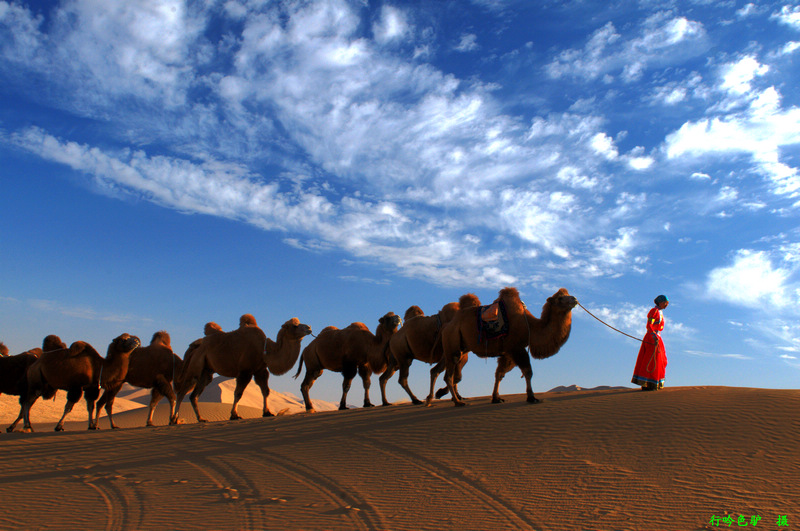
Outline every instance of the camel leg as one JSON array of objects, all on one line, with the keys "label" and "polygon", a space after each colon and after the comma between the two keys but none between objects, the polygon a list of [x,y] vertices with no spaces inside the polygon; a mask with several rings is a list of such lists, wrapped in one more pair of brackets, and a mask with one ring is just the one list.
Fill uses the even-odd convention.
[{"label": "camel leg", "polygon": [[98,384],[97,386],[89,386],[88,388],[84,388],[84,396],[89,417],[88,428],[90,430],[100,429],[95,419],[93,422],[92,416],[95,409],[95,404],[100,393],[100,388]]},{"label": "camel leg", "polygon": [[236,379],[236,387],[234,391],[234,398],[230,416],[230,420],[237,420],[241,418],[237,411],[237,405],[243,395],[243,393],[252,378],[252,374],[249,372],[241,372]]},{"label": "camel leg", "polygon": [[466,406],[466,403],[458,397],[458,394],[455,388],[454,379],[457,372],[458,372],[460,359],[460,352],[459,354],[445,358],[446,362],[446,367],[444,380],[450,393],[455,406],[458,407]]},{"label": "camel leg", "polygon": [[314,412],[313,406],[310,397],[309,392],[315,381],[322,373],[322,369],[317,369],[313,370],[307,365],[305,377],[301,385],[301,394],[302,394],[307,412]]},{"label": "camel leg", "polygon": [[157,375],[154,385],[151,391],[151,398],[146,426],[154,426],[152,419],[156,406],[162,397],[167,397],[169,403],[170,411],[169,418],[171,419],[174,414],[176,406],[176,395],[170,382],[162,375]]},{"label": "camel leg", "polygon": [[349,365],[344,367],[342,372],[343,376],[343,381],[342,388],[343,392],[342,397],[340,403],[339,410],[344,410],[348,409],[346,405],[346,397],[351,385],[352,380],[358,372],[357,366],[353,365]]},{"label": "camel leg", "polygon": [[170,418],[170,425],[175,425],[179,423],[179,410],[185,396],[189,391],[193,391],[196,385],[195,381],[189,378],[184,379],[179,382],[175,381],[176,386],[175,389],[175,405]]},{"label": "camel leg", "polygon": [[190,396],[190,401],[196,416],[198,422],[207,422],[207,420],[200,415],[198,402],[198,398],[207,385],[212,381],[213,375],[207,372],[203,372],[198,379]]},{"label": "camel leg", "polygon": [[523,349],[522,350],[513,354],[513,360],[520,369],[526,381],[526,386],[527,402],[532,403],[538,403],[541,401],[535,398],[532,386],[532,374],[533,374],[530,357],[529,356],[527,350]]},{"label": "camel leg", "polygon": [[260,371],[254,375],[254,380],[261,390],[263,399],[263,404],[262,417],[269,417],[273,416],[268,406],[268,399],[270,392],[268,382],[270,374],[266,368],[262,371]]},{"label": "camel leg", "polygon": [[21,407],[21,413],[23,417],[23,432],[34,432],[30,420],[30,410],[32,406],[38,398],[38,395],[34,395],[27,397]]},{"label": "camel leg", "polygon": [[[149,403],[148,412],[148,416],[146,422],[146,426],[153,426],[152,418],[154,414],[154,410],[160,400],[164,395],[162,391],[158,387],[158,381],[151,390],[151,398]],[[170,418],[174,409],[174,394],[172,399],[170,402]]]},{"label": "camel leg", "polygon": [[492,403],[500,403],[504,402],[499,393],[499,386],[506,373],[512,369],[515,365],[512,360],[504,356],[499,356],[497,362],[497,366],[495,374],[495,380],[492,395]]},{"label": "camel leg", "polygon": [[23,419],[24,415],[24,400],[22,396],[20,396],[19,401],[20,406],[20,410],[18,416],[9,427],[5,430],[10,433],[14,431],[19,422]]},{"label": "camel leg", "polygon": [[380,375],[379,379],[379,383],[381,392],[382,400],[382,405],[386,406],[393,405],[388,400],[386,396],[386,385],[389,379],[394,375],[397,366],[397,362],[394,357],[390,355],[389,358],[386,370]]},{"label": "camel leg", "polygon": [[364,389],[364,403],[363,407],[373,407],[369,397],[369,390],[371,386],[371,371],[365,366],[358,366],[358,373],[362,380]]},{"label": "camel leg", "polygon": [[413,393],[408,383],[408,379],[410,367],[410,363],[406,363],[404,359],[404,363],[400,363],[400,367],[399,382],[402,388],[406,391],[414,405],[419,405],[424,403],[416,397]]},{"label": "camel leg", "polygon": [[440,399],[449,394],[449,390],[446,386],[436,391],[435,396],[434,394],[435,382],[438,377],[445,369],[445,363],[444,359],[440,359],[440,361],[432,367],[430,371],[431,379],[430,390],[427,402],[430,403],[433,397]]},{"label": "camel leg", "polygon": [[[55,427],[55,431],[64,431],[63,425],[65,418],[69,412],[73,409],[75,403],[80,399],[83,394],[83,390],[80,388],[68,390],[67,395],[67,401],[65,405],[64,411],[62,416]],[[90,419],[91,417],[93,412],[90,412]]]},{"label": "camel leg", "polygon": [[95,416],[92,427],[90,429],[99,429],[99,416],[101,409],[105,406],[106,411],[109,419],[110,427],[113,429],[119,428],[113,423],[113,403],[117,394],[121,388],[121,384],[119,387],[104,390],[103,394],[97,402],[95,406]]}]

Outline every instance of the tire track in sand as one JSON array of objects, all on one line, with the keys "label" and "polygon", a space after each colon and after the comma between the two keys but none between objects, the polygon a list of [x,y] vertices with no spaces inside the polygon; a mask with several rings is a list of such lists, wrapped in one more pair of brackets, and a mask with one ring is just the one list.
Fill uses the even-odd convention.
[{"label": "tire track in sand", "polygon": [[[381,513],[365,500],[344,489],[336,480],[316,471],[301,463],[295,461],[282,454],[261,450],[260,455],[270,458],[269,467],[273,472],[279,469],[281,473],[313,491],[319,492],[327,498],[334,504],[342,508],[340,514],[346,515],[352,524],[352,528],[367,530],[388,528]],[[266,468],[266,463],[257,461],[253,461],[253,463]]]},{"label": "tire track in sand", "polygon": [[362,436],[359,441],[351,441],[372,451],[380,452],[394,459],[402,459],[411,465],[435,477],[452,486],[456,492],[469,493],[507,522],[507,526],[497,523],[493,524],[498,528],[521,529],[541,529],[541,525],[537,525],[524,515],[519,513],[507,500],[488,490],[478,482],[465,477],[463,473],[443,465],[440,461],[430,459],[416,452],[386,441]]}]

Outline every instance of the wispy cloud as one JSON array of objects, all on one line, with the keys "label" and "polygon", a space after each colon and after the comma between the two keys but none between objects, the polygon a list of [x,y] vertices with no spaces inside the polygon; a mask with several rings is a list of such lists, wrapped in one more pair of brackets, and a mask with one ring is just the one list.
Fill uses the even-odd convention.
[{"label": "wispy cloud", "polygon": [[75,306],[63,304],[57,301],[40,299],[31,299],[25,302],[31,307],[41,311],[57,313],[63,316],[92,321],[101,321],[117,323],[151,323],[153,319],[129,314],[118,314],[99,311],[93,308],[86,306]]},{"label": "wispy cloud", "polygon": [[638,80],[646,69],[652,66],[661,66],[703,53],[707,47],[705,30],[699,22],[690,20],[684,17],[672,17],[662,12],[647,19],[638,29],[638,34],[630,38],[620,34],[613,23],[609,22],[591,35],[583,49],[572,49],[561,52],[546,68],[549,75],[556,78],[571,76],[593,80],[605,76],[620,76],[624,80],[629,82]]}]

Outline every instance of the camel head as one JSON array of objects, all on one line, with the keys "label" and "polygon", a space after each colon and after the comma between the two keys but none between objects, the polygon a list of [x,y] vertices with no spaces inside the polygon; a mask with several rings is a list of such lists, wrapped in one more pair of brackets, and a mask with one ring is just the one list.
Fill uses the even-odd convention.
[{"label": "camel head", "polygon": [[123,333],[112,341],[108,347],[106,359],[110,360],[115,358],[120,355],[130,354],[134,350],[139,347],[141,343],[138,337]]},{"label": "camel head", "polygon": [[295,340],[299,340],[306,336],[311,334],[312,330],[310,326],[305,324],[300,323],[299,319],[293,318],[284,323],[278,333],[279,341],[281,337],[287,337]]},{"label": "camel head", "polygon": [[240,317],[240,321],[239,323],[240,327],[253,326],[257,326],[255,317],[251,314],[245,314]]},{"label": "camel head", "polygon": [[411,305],[406,311],[402,320],[407,321],[414,317],[424,316],[424,313],[420,307],[415,305]]},{"label": "camel head", "polygon": [[556,293],[547,299],[542,314],[544,315],[547,309],[560,313],[568,313],[577,305],[578,301],[574,296],[571,296],[565,288],[560,288]]},{"label": "camel head", "polygon": [[8,348],[4,343],[0,342],[0,356],[4,356],[2,357],[8,356],[9,349]]},{"label": "camel head", "polygon": [[67,348],[67,345],[61,340],[59,336],[55,335],[49,335],[44,338],[43,343],[42,350],[45,352],[63,349]]},{"label": "camel head", "polygon": [[387,331],[394,332],[401,323],[402,319],[397,315],[392,312],[389,312],[379,319],[379,326],[387,330]]}]

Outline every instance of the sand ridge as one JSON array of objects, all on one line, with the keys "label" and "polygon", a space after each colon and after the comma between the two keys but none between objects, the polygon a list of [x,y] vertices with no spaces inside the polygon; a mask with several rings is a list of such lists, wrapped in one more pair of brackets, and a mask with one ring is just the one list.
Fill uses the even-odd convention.
[{"label": "sand ridge", "polygon": [[[800,475],[800,391],[714,387],[689,387],[650,392],[614,389],[541,394],[545,402],[531,406],[522,395],[508,396],[505,404],[490,404],[487,397],[468,399],[468,407],[455,409],[449,401],[438,401],[430,408],[408,405],[193,424],[87,432],[83,424],[69,424],[65,433],[0,434],[0,470],[4,471],[0,494],[6,508],[0,518],[0,527],[142,529],[158,527],[232,529],[707,529],[712,516],[761,516],[758,529],[770,529],[781,514],[795,527],[799,521]],[[118,414],[119,425],[131,425],[136,409]]]}]

